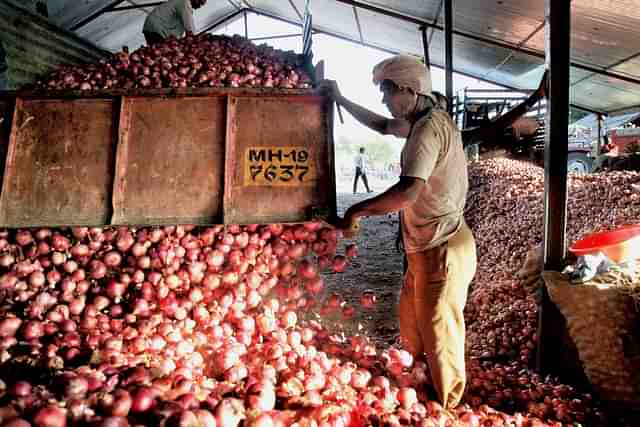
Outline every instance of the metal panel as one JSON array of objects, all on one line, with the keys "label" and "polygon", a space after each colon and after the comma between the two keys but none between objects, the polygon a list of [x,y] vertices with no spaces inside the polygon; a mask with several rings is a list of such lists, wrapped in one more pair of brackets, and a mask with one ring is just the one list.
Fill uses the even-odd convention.
[{"label": "metal panel", "polygon": [[238,10],[228,1],[208,1],[206,5],[201,8],[194,11],[194,21],[197,32],[201,30],[212,23],[217,21],[228,15]]},{"label": "metal panel", "polygon": [[[247,97],[239,98],[231,96],[229,100],[227,130],[227,148],[225,168],[224,223],[294,222],[312,219],[312,208],[328,208],[335,213],[335,181],[332,164],[332,137],[329,126],[329,105],[321,97]],[[303,156],[299,155],[302,146],[308,152]],[[246,123],[252,123],[252,126],[241,126]]]},{"label": "metal panel", "polygon": [[623,63],[617,66],[612,68],[612,71],[619,73],[624,74],[638,78],[640,78],[640,46],[638,46],[638,50],[639,54],[638,56]]},{"label": "metal panel", "polygon": [[[359,32],[357,23],[351,6],[331,1],[332,2],[325,2],[321,5],[318,3],[310,2],[310,9],[313,16],[313,22],[319,26],[325,28],[330,28],[340,34],[359,39]],[[294,2],[300,10],[304,10],[306,0],[294,0]],[[361,18],[361,11],[360,9],[358,13]],[[363,32],[365,31],[363,23]]]},{"label": "metal panel", "polygon": [[511,52],[507,59],[489,72],[485,77],[499,81],[504,81],[507,85],[523,88],[528,88],[533,89],[537,86],[544,71],[545,65],[543,59],[516,52]]},{"label": "metal panel", "polygon": [[454,36],[454,68],[476,75],[485,75],[492,70],[508,57],[512,50],[499,47],[488,45],[479,41],[471,40],[458,36]]},{"label": "metal panel", "polygon": [[[272,14],[275,14],[281,17],[292,20],[301,24],[302,22],[288,1],[284,0],[275,2],[268,0],[252,0],[247,4],[254,9],[266,11]],[[310,6],[314,15],[318,12],[316,9],[320,9],[316,3],[315,8],[313,1]],[[301,6],[297,3],[296,2],[297,7]],[[304,10],[304,4],[303,8],[298,10]]]},{"label": "metal panel", "polygon": [[572,95],[576,103],[588,106],[597,107],[605,111],[610,111],[621,110],[627,107],[640,104],[640,86],[603,76],[594,76],[572,87]]},{"label": "metal panel", "polygon": [[637,1],[629,0],[611,0],[605,1],[583,0],[574,0],[572,4],[572,59],[589,64],[598,65],[604,67],[613,64],[638,52],[640,48],[640,6]]},{"label": "metal panel", "polygon": [[93,62],[102,59],[107,53],[73,34],[59,29],[40,17],[33,14],[11,0],[0,1],[0,38],[7,53],[7,60],[9,68],[9,79],[11,88],[21,87],[26,84],[35,82],[37,76],[42,75],[63,64],[75,64],[89,61]]},{"label": "metal panel", "polygon": [[113,197],[114,203],[113,224],[167,224],[174,223],[213,224],[222,222],[222,205],[226,111],[226,98],[222,96],[177,98],[125,98],[122,105],[116,178]]},{"label": "metal panel", "polygon": [[113,102],[109,100],[25,100],[17,99],[14,123],[11,134],[0,201],[0,223],[4,225],[25,226],[97,225],[108,223],[111,209],[110,193],[113,180],[115,126]]},{"label": "metal panel", "polygon": [[[400,52],[413,54],[421,57],[423,53],[421,33],[418,24],[403,23],[395,18],[391,18],[381,14],[364,10],[360,10],[359,15],[362,25],[364,40],[369,43],[399,50]],[[432,61],[442,64],[444,63],[443,59],[432,57]]]},{"label": "metal panel", "polygon": [[456,0],[454,4],[454,29],[514,44],[520,43],[532,34],[544,20],[544,2],[537,0],[515,0],[491,2],[472,0]]},{"label": "metal panel", "polygon": [[378,0],[368,0],[367,3],[376,6],[399,12],[408,15],[431,21],[435,20],[439,9],[440,0],[390,0],[386,1]]},{"label": "metal panel", "polygon": [[143,10],[130,10],[132,11],[113,12],[105,13],[90,23],[77,30],[76,33],[109,51],[120,51],[125,44],[132,50],[137,48],[144,44],[144,38],[142,32],[143,25],[147,15]]},{"label": "metal panel", "polygon": [[74,25],[105,7],[111,3],[111,0],[101,0],[83,1],[79,2],[76,0],[58,0],[54,3],[58,3],[55,7],[54,11],[50,12],[50,17],[55,23],[63,28],[70,28]]}]

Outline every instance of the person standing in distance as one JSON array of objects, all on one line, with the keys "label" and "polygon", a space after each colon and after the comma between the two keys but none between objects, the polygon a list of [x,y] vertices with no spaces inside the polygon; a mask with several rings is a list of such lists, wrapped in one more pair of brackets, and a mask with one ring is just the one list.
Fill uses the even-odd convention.
[{"label": "person standing in distance", "polygon": [[178,38],[182,37],[186,33],[194,33],[195,29],[193,14],[193,9],[198,9],[205,5],[207,0],[169,0],[153,9],[146,19],[143,28],[143,32],[147,45],[151,45],[163,42],[166,39],[171,36]]},{"label": "person standing in distance", "polygon": [[365,148],[361,147],[358,153],[355,157],[354,161],[355,171],[355,176],[353,186],[353,193],[356,194],[357,192],[357,186],[359,178],[361,177],[367,191],[367,193],[371,193],[372,191],[369,186],[367,176],[366,174],[368,161],[368,157],[365,153]]}]

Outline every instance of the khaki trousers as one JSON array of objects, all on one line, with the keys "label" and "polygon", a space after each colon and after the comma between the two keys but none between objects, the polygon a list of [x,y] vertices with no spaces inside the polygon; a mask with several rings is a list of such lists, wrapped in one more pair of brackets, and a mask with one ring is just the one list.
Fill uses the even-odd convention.
[{"label": "khaki trousers", "polygon": [[461,228],[449,241],[438,247],[424,251],[407,254],[408,268],[401,293],[399,309],[400,331],[404,345],[417,359],[425,355],[435,390],[442,405],[446,408],[452,408],[458,405],[463,395],[466,381],[464,344],[465,340],[465,327],[463,311],[467,297],[468,287],[476,271],[476,248],[474,238],[468,226],[463,222]]}]

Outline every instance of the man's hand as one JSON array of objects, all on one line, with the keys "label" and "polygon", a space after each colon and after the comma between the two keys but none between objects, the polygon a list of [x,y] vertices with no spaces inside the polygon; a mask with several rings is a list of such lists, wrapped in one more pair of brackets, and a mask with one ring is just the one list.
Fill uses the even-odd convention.
[{"label": "man's hand", "polygon": [[334,102],[340,104],[343,98],[338,86],[337,82],[334,80],[324,80],[320,82],[318,87],[321,92],[327,96]]},{"label": "man's hand", "polygon": [[345,238],[352,238],[358,232],[360,228],[359,219],[348,209],[345,213],[344,217],[335,217],[328,222],[342,232]]}]

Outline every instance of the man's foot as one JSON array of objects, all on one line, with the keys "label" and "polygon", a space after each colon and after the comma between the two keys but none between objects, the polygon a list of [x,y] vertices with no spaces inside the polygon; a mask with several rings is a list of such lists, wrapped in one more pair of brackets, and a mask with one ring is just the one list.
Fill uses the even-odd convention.
[{"label": "man's foot", "polygon": [[367,193],[372,193],[373,191],[372,190],[368,190]]}]

